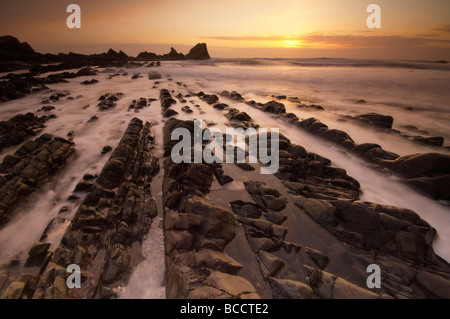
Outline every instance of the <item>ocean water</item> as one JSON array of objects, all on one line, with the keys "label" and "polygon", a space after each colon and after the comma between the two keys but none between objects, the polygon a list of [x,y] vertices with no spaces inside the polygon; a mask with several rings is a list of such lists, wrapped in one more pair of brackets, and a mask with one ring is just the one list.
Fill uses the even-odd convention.
[{"label": "ocean water", "polygon": [[[450,153],[449,149],[430,147],[414,143],[394,134],[381,132],[349,122],[342,122],[342,116],[374,112],[394,116],[394,128],[405,131],[404,125],[413,125],[433,136],[444,136],[446,145],[450,145],[450,65],[423,61],[377,61],[334,59],[214,59],[207,61],[183,61],[163,62],[163,66],[157,69],[141,67],[107,70],[101,69],[98,76],[69,79],[69,83],[49,85],[50,91],[37,93],[15,100],[0,104],[0,120],[6,120],[19,113],[35,112],[42,107],[41,100],[58,91],[68,91],[75,99],[54,102],[56,118],[47,122],[46,127],[40,134],[49,133],[64,137],[73,130],[77,156],[46,185],[18,207],[15,219],[0,231],[0,266],[19,254],[21,260],[26,259],[26,253],[40,236],[51,219],[56,218],[61,207],[68,206],[70,211],[60,216],[71,220],[79,204],[67,201],[80,178],[87,173],[98,174],[109,156],[100,154],[104,145],[116,147],[131,118],[136,116],[144,120],[156,121],[155,129],[158,155],[162,153],[162,130],[163,122],[159,100],[137,112],[127,110],[130,102],[141,97],[159,99],[159,89],[166,88],[184,94],[191,92],[219,93],[225,90],[236,90],[249,100],[264,102],[274,99],[272,95],[282,95],[299,98],[303,103],[322,105],[325,111],[297,107],[295,103],[283,100],[288,112],[293,112],[300,118],[316,117],[330,127],[345,130],[358,143],[368,142],[380,144],[385,149],[402,155],[429,152]],[[437,229],[439,235],[433,247],[441,257],[450,262],[450,207],[421,195],[398,181],[398,177],[373,171],[367,163],[347,153],[343,149],[308,134],[250,106],[221,98],[221,101],[248,113],[262,127],[277,128],[294,142],[303,146],[308,150],[329,158],[335,166],[343,168],[361,183],[362,200],[410,208]],[[227,121],[220,112],[193,97],[186,99],[194,113],[186,114],[181,111],[182,104],[178,103],[172,107],[180,113],[177,117],[181,119],[199,119],[213,121],[218,129],[224,129]],[[114,108],[101,113],[96,106],[100,95],[108,92],[125,93]],[[163,241],[159,239],[150,244],[143,244],[144,256],[154,259],[148,249],[163,252]],[[142,281],[150,276],[142,265],[129,283],[143,288]],[[146,73],[155,70],[163,75],[157,88],[153,88],[155,80],[148,80]],[[49,238],[53,245],[57,244],[63,233],[61,229]],[[85,87],[79,83],[89,78],[95,78],[101,82]],[[17,150],[18,146],[0,152],[0,160]],[[154,223],[148,237],[161,236]],[[108,78],[108,74],[128,72],[128,76]],[[159,278],[149,278],[148,285],[159,286]],[[122,293],[123,297],[135,296],[131,288]],[[99,116],[98,122],[86,123],[92,115]],[[135,80],[130,79],[134,73],[141,73],[143,77]],[[161,190],[154,190],[155,197],[160,202]],[[157,290],[156,294],[161,297],[164,290]],[[366,103],[358,103],[362,98]],[[201,104],[199,109],[193,104]],[[151,267],[160,267],[153,263]]]}]

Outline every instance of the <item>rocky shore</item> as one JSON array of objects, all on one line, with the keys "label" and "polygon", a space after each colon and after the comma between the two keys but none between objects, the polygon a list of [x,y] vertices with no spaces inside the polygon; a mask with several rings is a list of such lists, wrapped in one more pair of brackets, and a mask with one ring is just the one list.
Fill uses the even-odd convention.
[{"label": "rocky shore", "polygon": [[[326,106],[300,102],[299,98],[275,94],[272,100],[262,103],[247,99],[236,91],[210,92],[208,88],[163,72],[153,60],[198,59],[205,57],[206,45],[198,44],[187,56],[174,51],[159,57],[146,51],[137,57],[152,63],[135,66],[129,75],[125,67],[131,60],[122,51],[95,56],[96,61],[112,59],[125,62],[105,70],[93,68],[91,62],[80,62],[80,70],[37,76],[50,69],[37,67],[25,75],[8,75],[2,83],[0,99],[7,101],[41,90],[37,98],[27,100],[35,112],[21,111],[0,123],[0,232],[27,218],[32,203],[47,200],[36,195],[44,188],[52,189],[64,173],[70,181],[69,194],[54,190],[56,213],[26,250],[7,259],[0,253],[0,299],[119,298],[144,257],[142,250],[151,226],[164,236],[165,278],[156,278],[163,283],[167,298],[278,299],[409,299],[450,298],[450,264],[435,252],[433,245],[439,234],[421,211],[363,199],[361,181],[349,171],[335,165],[334,159],[295,140],[297,132],[335,146],[343,153],[358,157],[369,169],[395,176],[428,197],[427,201],[450,201],[450,156],[445,154],[444,140],[423,135],[415,141],[435,148],[436,152],[400,155],[369,141],[358,143],[344,130],[331,128],[308,112],[326,112]],[[194,120],[202,120],[204,134],[206,127],[269,129],[266,138],[273,135],[266,123],[279,123],[291,129],[279,135],[279,166],[276,174],[259,174],[267,164],[249,161],[248,138],[244,150],[232,145],[232,151],[245,153],[246,162],[222,163],[175,163],[170,153],[178,141],[171,138],[176,128],[189,132],[194,142]],[[393,129],[395,118],[377,113],[365,113],[358,116],[344,116],[343,120],[368,126],[396,136],[404,134]],[[381,288],[367,287],[367,266],[377,264],[381,270]],[[81,271],[81,288],[68,288],[66,281],[70,274],[66,267],[77,264]],[[89,163],[76,175],[72,166],[81,158]],[[289,113],[290,107],[286,102],[298,104],[301,112]],[[270,154],[274,145],[255,145]],[[32,96],[2,104],[22,102]],[[159,226],[154,221],[157,216],[163,219]],[[49,83],[56,86],[51,92],[46,87]],[[211,141],[203,140],[203,149]],[[85,91],[78,95],[77,87]]]},{"label": "rocky shore", "polygon": [[[47,89],[46,84],[51,84],[63,82],[67,79],[81,76],[96,75],[96,72],[88,67],[132,67],[138,65],[144,65],[144,61],[154,61],[146,66],[160,66],[160,61],[189,60],[205,60],[210,59],[206,44],[201,42],[195,46],[185,55],[179,53],[172,47],[170,53],[162,55],[146,52],[142,52],[136,57],[132,57],[121,51],[117,52],[112,49],[105,53],[99,54],[86,55],[73,53],[65,54],[61,53],[57,55],[36,53],[27,43],[20,43],[19,40],[11,36],[2,36],[0,40],[0,72],[9,72],[17,70],[29,69],[29,72],[17,74],[11,73],[0,78],[0,101],[7,101],[25,96],[26,94]],[[81,69],[77,73],[69,72],[64,72],[57,74],[52,74],[45,77],[39,76],[48,72],[56,72],[71,69]],[[92,79],[82,84],[94,84],[97,79]]]},{"label": "rocky shore", "polygon": [[[253,201],[232,200],[229,204],[234,214],[235,234],[223,225],[234,217],[226,211],[212,213],[207,195],[213,178],[214,167],[207,164],[173,164],[170,158],[166,158],[164,186],[165,218],[165,232],[169,245],[166,244],[167,288],[168,297],[174,298],[237,297],[226,289],[240,287],[264,297],[275,298],[413,298],[418,296],[432,298],[448,298],[447,289],[431,289],[439,281],[446,287],[450,286],[449,265],[435,254],[431,246],[436,234],[435,230],[413,211],[402,208],[359,201],[359,183],[341,169],[332,167],[329,160],[318,155],[309,153],[303,147],[291,143],[288,138],[280,136],[280,167],[276,175],[287,189],[288,199],[278,190],[261,181],[250,180],[244,181],[245,188]],[[383,289],[372,292],[362,285],[357,285],[326,270],[334,258],[316,249],[284,240],[290,228],[283,225],[288,218],[283,212],[288,205],[291,214],[305,214],[333,235],[334,240],[351,246],[340,246],[339,255],[350,254],[357,260],[380,265],[385,273]],[[217,264],[199,264],[193,251],[202,250],[205,246],[211,249],[228,252],[224,245],[238,247],[240,251],[216,258]],[[168,138],[175,127],[183,127],[193,132],[193,122],[170,119],[165,126],[165,156],[169,155],[173,142]],[[209,276],[216,275],[219,269],[233,269],[233,274],[245,273],[247,279],[253,287],[237,278],[221,275],[229,281],[228,285],[211,281]],[[231,109],[223,115],[230,120],[230,125],[247,128],[251,119],[248,115],[241,117],[242,125],[237,125],[237,120],[229,116],[238,110]],[[211,231],[208,226],[217,219],[223,217],[222,228]],[[268,102],[265,107],[274,110],[283,108],[278,104]],[[208,291],[207,295],[197,295],[198,286],[202,281],[201,290]],[[255,265],[259,265],[260,274],[255,273]],[[238,177],[228,175],[230,182]],[[238,229],[244,236],[237,236]],[[314,237],[318,235],[311,232],[309,236]],[[205,99],[204,94],[199,94],[201,99]],[[297,269],[294,273],[286,269]]]},{"label": "rocky shore", "polygon": [[[336,129],[329,129],[327,125],[315,118],[300,119],[291,113],[287,113],[284,105],[281,102],[271,101],[264,104],[253,101],[245,101],[243,97],[237,92],[222,91],[221,95],[236,101],[245,103],[261,110],[261,111],[274,114],[283,118],[290,124],[298,127],[310,133],[337,144],[348,150],[350,152],[377,166],[387,168],[401,176],[406,183],[421,191],[434,199],[450,200],[450,173],[449,169],[450,165],[450,156],[438,153],[420,154],[413,154],[402,157],[395,153],[384,150],[380,145],[373,143],[356,144],[352,138],[344,131]],[[365,116],[361,116],[357,119],[371,125],[385,129],[391,129],[393,120],[392,117],[375,114],[366,114]],[[443,138],[420,138],[419,142],[429,141],[427,144],[438,146],[442,146],[443,142]],[[431,142],[436,139],[442,140],[438,144]]]},{"label": "rocky shore", "polygon": [[[131,121],[118,146],[113,152],[98,177],[84,176],[74,191],[88,193],[76,212],[58,246],[51,252],[49,244],[38,241],[29,252],[29,256],[20,275],[15,274],[14,270],[3,272],[3,291],[2,298],[110,298],[114,296],[113,288],[120,284],[126,283],[132,268],[140,261],[140,244],[148,231],[157,211],[150,184],[152,176],[159,171],[159,162],[152,152],[154,145],[154,137],[151,132],[151,124],[135,118]],[[66,267],[71,264],[78,264],[82,269],[82,288],[69,291],[66,285]],[[64,219],[58,218],[51,221],[40,239],[45,239],[57,224],[62,224]]]}]

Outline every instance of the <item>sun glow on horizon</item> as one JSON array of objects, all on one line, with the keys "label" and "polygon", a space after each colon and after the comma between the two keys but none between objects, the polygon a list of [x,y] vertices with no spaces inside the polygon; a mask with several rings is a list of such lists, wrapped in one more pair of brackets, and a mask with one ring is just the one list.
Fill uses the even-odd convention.
[{"label": "sun glow on horizon", "polygon": [[298,48],[303,47],[303,41],[299,40],[285,40],[283,41],[282,41],[280,46],[282,47],[289,48]]}]

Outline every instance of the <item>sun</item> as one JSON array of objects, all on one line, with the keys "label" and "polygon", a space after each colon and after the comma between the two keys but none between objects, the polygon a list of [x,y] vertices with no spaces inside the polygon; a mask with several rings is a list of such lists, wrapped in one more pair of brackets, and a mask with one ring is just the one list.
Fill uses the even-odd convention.
[{"label": "sun", "polygon": [[281,46],[283,47],[292,48],[298,48],[302,46],[302,42],[299,40],[285,40],[281,42]]}]

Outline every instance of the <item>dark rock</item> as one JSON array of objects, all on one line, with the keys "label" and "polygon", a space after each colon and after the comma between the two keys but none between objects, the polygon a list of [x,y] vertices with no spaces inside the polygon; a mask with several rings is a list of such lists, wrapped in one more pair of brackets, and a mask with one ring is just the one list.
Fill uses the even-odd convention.
[{"label": "dark rock", "polygon": [[327,158],[321,156],[315,153],[308,153],[308,158],[312,161],[316,161],[320,163],[321,165],[326,166],[330,165],[331,163],[331,161]]},{"label": "dark rock", "polygon": [[438,153],[428,153],[426,154],[418,154],[403,156],[396,159],[390,166],[391,170],[407,178],[411,178],[427,176],[429,177],[442,175],[446,174],[450,174],[450,156]]},{"label": "dark rock", "polygon": [[218,102],[219,99],[217,95],[213,94],[203,94],[200,98],[207,103],[211,105],[217,102]]},{"label": "dark rock", "polygon": [[160,98],[161,104],[163,111],[165,111],[172,105],[176,103],[176,102],[172,97],[170,93],[167,89],[162,89],[160,92]]},{"label": "dark rock", "polygon": [[354,142],[350,136],[345,132],[340,130],[332,129],[328,129],[330,130],[323,131],[318,134],[320,136],[326,139],[335,143],[343,145],[347,145],[347,148],[353,149]]},{"label": "dark rock", "polygon": [[5,55],[16,56],[22,56],[33,55],[36,53],[28,43],[24,42],[20,43],[18,39],[12,36],[8,35],[0,37],[0,52]]},{"label": "dark rock", "polygon": [[[63,269],[65,277],[65,267],[70,263],[75,263],[79,265],[82,271],[82,281],[85,288],[76,292],[72,297],[97,298],[111,296],[103,293],[104,289],[97,289],[101,285],[114,287],[127,281],[132,268],[136,266],[137,260],[131,255],[132,247],[138,247],[144,236],[149,230],[152,218],[157,215],[156,206],[149,184],[143,182],[144,178],[151,178],[159,169],[158,161],[152,154],[154,143],[154,136],[150,131],[150,125],[135,118],[131,120],[119,144],[102,170],[98,179],[94,182],[95,176],[89,174],[83,175],[82,183],[93,183],[87,195],[79,207],[70,225],[54,253],[51,261],[44,270],[44,277],[55,269]],[[58,297],[54,290],[56,286],[67,287],[64,280],[57,284],[51,280],[40,280],[36,291],[42,290],[46,292],[47,297]],[[94,256],[97,267],[91,267],[91,261]]]},{"label": "dark rock", "polygon": [[305,250],[305,251],[317,266],[321,269],[325,269],[329,262],[329,258],[321,252],[317,250],[310,248],[306,247]]},{"label": "dark rock", "polygon": [[185,58],[183,54],[182,53],[178,53],[173,47],[171,47],[170,52],[161,56],[161,60],[171,61],[172,60],[184,60]]},{"label": "dark rock", "polygon": [[290,121],[298,121],[299,119],[297,115],[293,113],[288,113],[284,114],[284,117]]},{"label": "dark rock", "polygon": [[112,147],[110,146],[104,146],[101,153],[102,155],[107,153],[111,151],[112,151]]},{"label": "dark rock", "polygon": [[408,137],[411,141],[416,142],[422,144],[440,147],[442,147],[444,143],[444,138],[442,137],[426,137],[418,136],[414,136],[412,137]]},{"label": "dark rock", "polygon": [[[205,283],[209,286],[211,286],[221,291],[227,293],[230,297],[228,298],[241,298],[246,299],[259,298],[259,296],[256,292],[254,287],[249,281],[242,277],[228,274],[217,271],[212,271]],[[249,297],[244,297],[247,295]]]},{"label": "dark rock", "polygon": [[286,110],[284,104],[275,101],[271,101],[262,105],[261,109],[262,111],[271,113],[278,114],[286,113]]},{"label": "dark rock", "polygon": [[209,60],[210,58],[207,48],[207,47],[206,43],[199,43],[193,47],[185,57],[186,59],[191,60]]},{"label": "dark rock", "polygon": [[243,102],[244,100],[244,98],[238,92],[234,91],[230,92],[226,91],[223,91],[221,94],[221,96],[223,96],[239,102]]},{"label": "dark rock", "polygon": [[450,200],[450,174],[445,175],[433,177],[423,177],[409,178],[405,180],[408,184],[421,191],[432,198],[437,200],[441,199],[446,200]]},{"label": "dark rock", "polygon": [[365,143],[363,144],[357,145],[353,148],[353,152],[362,157],[363,158],[370,160],[372,162],[380,162],[380,160],[394,160],[398,158],[399,156],[397,154],[383,150],[378,144]]},{"label": "dark rock", "polygon": [[220,110],[222,110],[229,107],[227,106],[229,105],[222,103],[217,104],[213,105],[213,108]]},{"label": "dark rock", "polygon": [[261,250],[268,251],[275,251],[279,249],[281,245],[273,240],[272,239],[263,237],[259,238],[255,237],[247,237],[247,239],[251,247],[254,252],[257,252]]},{"label": "dark rock", "polygon": [[252,203],[249,203],[238,200],[239,201],[234,201],[230,203],[232,209],[234,213],[243,217],[250,218],[260,218],[262,214],[262,210],[259,207],[259,206]]},{"label": "dark rock", "polygon": [[307,156],[307,152],[304,147],[303,147],[299,145],[294,145],[294,144],[289,147],[289,153],[297,157],[304,158]]},{"label": "dark rock", "polygon": [[[73,143],[61,138],[51,138],[51,136],[45,134],[34,141],[28,141],[20,148],[16,152],[14,156],[21,159],[15,165],[20,165],[20,170],[11,170],[0,179],[0,224],[4,224],[9,221],[14,210],[12,209],[19,200],[23,200],[56,173],[72,156],[76,152],[73,148]],[[11,162],[11,156],[0,165],[0,169],[8,169]]]},{"label": "dark rock", "polygon": [[40,131],[46,126],[43,124],[51,118],[47,116],[37,117],[32,113],[25,114],[20,114],[15,116],[9,120],[0,122],[0,151],[7,147],[17,145],[24,141],[27,138],[36,134]]},{"label": "dark rock", "polygon": [[159,73],[155,71],[150,71],[148,74],[148,78],[149,80],[160,79],[162,78],[162,75]]},{"label": "dark rock", "polygon": [[208,187],[211,185],[213,177],[213,169],[209,166],[202,164],[192,163],[194,164],[189,165],[189,166],[186,172],[185,179],[201,187]]},{"label": "dark rock", "polygon": [[234,164],[240,168],[246,171],[253,171],[256,169],[253,166],[247,163],[241,163],[235,162]]},{"label": "dark rock", "polygon": [[172,109],[167,109],[167,110],[163,112],[163,117],[167,118],[179,114],[178,112]]},{"label": "dark rock", "polygon": [[209,249],[203,249],[195,253],[194,258],[196,265],[200,267],[205,267],[211,269],[220,271],[235,275],[243,266],[225,254],[221,252],[215,250]]},{"label": "dark rock", "polygon": [[116,101],[118,101],[123,95],[123,93],[119,93],[107,93],[103,95],[99,98],[99,102],[100,101],[97,106],[98,106],[101,111],[107,110],[116,106]]},{"label": "dark rock", "polygon": [[279,225],[281,225],[287,218],[286,216],[280,213],[269,211],[264,213],[264,217],[270,222]]},{"label": "dark rock", "polygon": [[225,175],[221,167],[216,167],[218,168],[214,168],[214,174],[217,180],[221,186],[233,181],[233,178],[227,175]]},{"label": "dark rock", "polygon": [[446,299],[450,298],[450,290],[448,289],[450,286],[450,280],[424,270],[418,270],[415,278],[415,282],[419,285],[431,295],[437,298],[441,298]]},{"label": "dark rock", "polygon": [[98,117],[94,115],[95,116],[91,116],[91,118],[86,122],[90,123],[95,121],[98,120]]},{"label": "dark rock", "polygon": [[48,243],[36,242],[30,250],[29,252],[29,256],[37,258],[41,257],[46,255],[49,248],[50,248],[50,244]]},{"label": "dark rock", "polygon": [[53,106],[44,106],[39,110],[38,111],[38,112],[41,111],[47,112],[55,109],[55,107]]},{"label": "dark rock", "polygon": [[90,79],[92,80],[86,80],[80,83],[84,85],[89,85],[94,84],[99,82],[99,81],[95,79]]},{"label": "dark rock", "polygon": [[305,198],[300,196],[296,196],[295,201],[295,205],[305,210],[308,215],[317,222],[322,225],[335,226],[337,225],[338,221],[335,215],[336,209],[330,204],[324,200],[319,200],[311,198]]},{"label": "dark rock", "polygon": [[270,210],[279,211],[283,210],[286,206],[286,199],[281,196],[280,192],[276,189],[267,186],[265,183],[257,181],[245,181],[244,185],[247,191],[252,197],[256,202],[260,206]]},{"label": "dark rock", "polygon": [[364,114],[356,116],[355,119],[376,127],[386,129],[391,129],[392,127],[393,121],[393,117],[375,113],[366,113],[368,114]]},{"label": "dark rock", "polygon": [[192,109],[188,106],[186,105],[182,107],[182,111],[186,113],[193,113]]},{"label": "dark rock", "polygon": [[308,118],[308,119],[298,122],[298,126],[305,129],[310,132],[315,134],[319,134],[320,132],[328,130],[328,126],[320,122],[318,119],[314,118]]},{"label": "dark rock", "polygon": [[94,70],[94,69],[86,67],[81,69],[77,72],[77,76],[90,76],[97,75],[97,71]]},{"label": "dark rock", "polygon": [[251,127],[256,128],[258,127],[254,122],[250,116],[245,112],[241,112],[234,108],[230,108],[232,109],[228,109],[228,113],[224,116],[230,121],[230,125],[236,127],[240,127],[246,129],[250,128]]},{"label": "dark rock", "polygon": [[158,58],[158,57],[155,53],[144,51],[145,52],[140,52],[136,58],[138,60],[150,61],[157,60]]},{"label": "dark rock", "polygon": [[281,259],[263,250],[258,251],[259,259],[259,260],[263,275],[264,274],[268,277],[275,277],[280,271],[284,266],[285,264]]},{"label": "dark rock", "polygon": [[87,192],[91,189],[92,185],[92,183],[86,180],[82,179],[76,186],[74,190],[74,192]]},{"label": "dark rock", "polygon": [[286,207],[286,203],[285,199],[279,198],[277,198],[271,195],[262,195],[261,198],[265,206],[266,207],[271,210],[277,211],[281,211],[282,210]]},{"label": "dark rock", "polygon": [[313,290],[307,285],[303,283],[296,281],[285,279],[276,279],[269,276],[269,282],[272,288],[273,294],[273,299],[311,299],[313,295]]}]

